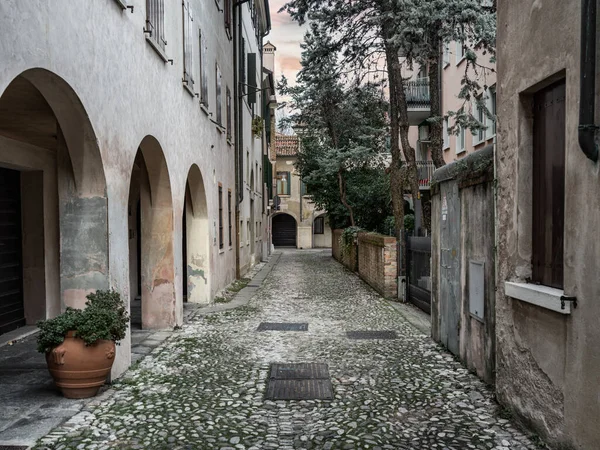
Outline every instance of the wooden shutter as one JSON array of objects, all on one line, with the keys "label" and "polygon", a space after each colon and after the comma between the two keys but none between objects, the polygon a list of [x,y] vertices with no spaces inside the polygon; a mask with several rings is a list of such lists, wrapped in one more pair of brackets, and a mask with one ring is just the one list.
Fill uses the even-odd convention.
[{"label": "wooden shutter", "polygon": [[248,55],[248,104],[255,104],[257,97],[257,59],[255,53],[249,53]]},{"label": "wooden shutter", "polygon": [[240,46],[240,52],[239,56],[240,60],[239,69],[240,70],[239,77],[241,84],[241,91],[244,95],[246,92],[246,57],[245,44],[245,40],[242,36]]},{"label": "wooden shutter", "polygon": [[224,9],[224,15],[225,27],[228,37],[231,38],[232,32],[231,34],[232,18],[232,4],[231,0],[225,0]]},{"label": "wooden shutter", "polygon": [[208,77],[207,54],[206,39],[204,33],[201,31],[199,31],[200,35],[199,41],[200,49],[200,67],[201,75],[200,90],[201,104],[207,107],[209,106],[208,85]]},{"label": "wooden shutter", "polygon": [[565,160],[565,81],[563,80],[535,94],[534,99],[533,158],[532,241],[532,280],[540,284],[563,289],[564,245]]},{"label": "wooden shutter", "polygon": [[191,8],[188,2],[183,2],[183,14],[184,36],[184,81],[190,89],[193,89],[194,80],[193,79],[193,46],[192,42],[193,18]]},{"label": "wooden shutter", "polygon": [[286,193],[287,195],[291,195],[291,172],[285,172],[287,181],[285,187]]},{"label": "wooden shutter", "polygon": [[219,248],[223,248],[224,243],[223,242],[223,189],[221,185],[219,185],[218,190],[218,195],[219,217]]},{"label": "wooden shutter", "polygon": [[219,125],[223,124],[222,123],[222,108],[221,87],[221,73],[217,64],[216,66],[216,120]]},{"label": "wooden shutter", "polygon": [[227,124],[226,122],[227,130],[227,138],[231,140],[232,134],[232,120],[231,99],[231,93],[229,87],[227,87],[226,90],[226,112],[227,116],[226,118]]}]

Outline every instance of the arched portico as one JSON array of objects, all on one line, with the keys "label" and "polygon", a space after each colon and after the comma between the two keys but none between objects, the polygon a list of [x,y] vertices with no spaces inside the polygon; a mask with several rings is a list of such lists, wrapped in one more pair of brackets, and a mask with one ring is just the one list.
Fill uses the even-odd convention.
[{"label": "arched portico", "polygon": [[10,213],[3,225],[3,260],[0,273],[0,333],[27,323],[32,324],[41,319],[55,316],[67,306],[82,307],[89,292],[108,288],[108,243],[106,183],[103,165],[95,134],[85,109],[77,95],[64,79],[45,69],[36,68],[21,73],[9,84],[0,97],[0,176],[3,180],[1,201]]},{"label": "arched portico", "polygon": [[[139,145],[132,169],[129,197],[129,221],[130,287],[132,310],[132,326],[138,321],[142,328],[157,329],[173,327],[176,322],[176,312],[174,250],[173,211],[171,185],[166,161],[160,143],[152,136],[146,136]],[[141,313],[135,310],[141,307]]]},{"label": "arched portico", "polygon": [[208,212],[204,180],[198,166],[194,164],[190,169],[186,183],[184,209],[183,215],[184,233],[183,251],[184,257],[183,265],[184,269],[184,291],[187,295],[187,301],[194,303],[206,304],[210,303],[210,240]]}]

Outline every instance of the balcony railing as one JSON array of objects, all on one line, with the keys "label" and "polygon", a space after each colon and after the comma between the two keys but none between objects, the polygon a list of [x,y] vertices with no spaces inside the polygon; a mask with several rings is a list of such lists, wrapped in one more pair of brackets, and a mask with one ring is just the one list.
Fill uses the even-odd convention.
[{"label": "balcony railing", "polygon": [[404,83],[406,99],[408,108],[430,108],[429,78],[425,77],[426,78],[420,78],[416,80],[411,80]]},{"label": "balcony railing", "polygon": [[418,180],[420,189],[429,189],[430,185],[433,175],[435,168],[433,161],[416,161],[418,176]]}]

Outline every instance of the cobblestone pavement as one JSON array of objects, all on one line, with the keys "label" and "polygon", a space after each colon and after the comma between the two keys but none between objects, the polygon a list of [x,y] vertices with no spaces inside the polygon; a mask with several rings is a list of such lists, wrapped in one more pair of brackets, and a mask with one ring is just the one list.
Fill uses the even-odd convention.
[{"label": "cobblestone pavement", "polygon": [[[64,426],[47,437],[40,448],[72,449],[298,449],[533,449],[537,447],[508,420],[500,418],[490,390],[425,335],[411,325],[393,308],[356,277],[332,259],[330,253],[310,251],[286,251],[249,304],[233,310],[197,317],[134,367],[109,391]],[[264,396],[269,366],[275,362],[322,362],[328,364],[335,393],[333,401],[265,401]],[[309,322],[308,332],[256,332],[258,325],[262,322]],[[348,340],[346,330],[396,330],[398,340]]]}]

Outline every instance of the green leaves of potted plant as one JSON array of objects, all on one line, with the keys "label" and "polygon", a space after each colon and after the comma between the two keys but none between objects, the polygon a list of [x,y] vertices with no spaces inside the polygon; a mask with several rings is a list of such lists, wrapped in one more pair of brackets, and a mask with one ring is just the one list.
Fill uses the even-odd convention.
[{"label": "green leaves of potted plant", "polygon": [[258,138],[262,137],[262,135],[264,128],[264,121],[262,117],[258,116],[254,116],[252,120],[252,131],[254,138]]},{"label": "green leaves of potted plant", "polygon": [[87,296],[86,308],[81,310],[68,307],[65,312],[54,318],[38,322],[39,332],[37,337],[38,351],[45,354],[49,370],[56,384],[66,398],[87,398],[95,395],[104,383],[113,365],[116,345],[125,336],[129,321],[129,316],[119,294],[114,291],[98,291]]}]

